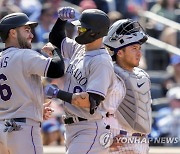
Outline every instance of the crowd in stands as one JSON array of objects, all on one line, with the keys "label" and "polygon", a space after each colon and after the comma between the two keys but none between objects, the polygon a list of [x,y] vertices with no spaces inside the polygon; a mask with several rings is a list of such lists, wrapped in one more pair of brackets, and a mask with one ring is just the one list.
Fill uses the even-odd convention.
[{"label": "crowd in stands", "polygon": [[[6,15],[15,12],[24,12],[29,16],[30,20],[36,21],[40,24],[33,30],[34,38],[33,43],[44,43],[41,47],[37,48],[38,51],[48,40],[49,33],[58,16],[57,11],[61,6],[71,6],[76,8],[77,12],[81,12],[86,9],[95,8],[102,10],[108,14],[112,24],[119,19],[126,18],[132,18],[141,21],[139,14],[145,11],[150,11],[156,14],[176,22],[180,23],[180,0],[0,0],[0,19]],[[149,71],[152,83],[152,96],[153,100],[152,108],[155,115],[153,118],[153,127],[151,137],[168,136],[176,136],[180,137],[180,56],[168,53],[165,49],[158,50],[148,49],[145,48],[144,52],[144,60],[141,66]],[[55,111],[52,118],[42,124],[43,145],[58,145],[63,144],[63,138],[64,128],[61,120],[63,111],[60,104],[56,99],[52,103],[52,107],[54,107]],[[180,33],[179,31],[154,20],[148,19],[142,24],[148,35],[178,48],[180,47]],[[75,27],[71,24],[67,22],[66,29],[67,37],[73,38],[76,34],[74,30]],[[57,79],[57,80],[46,79],[45,84],[50,83],[55,83],[61,87],[61,81]],[[160,67],[160,63],[165,63],[165,66]],[[156,71],[156,72],[154,77],[152,71]],[[162,71],[164,74],[157,73]],[[155,62],[159,61],[159,65]],[[154,61],[156,57],[157,61]]]}]

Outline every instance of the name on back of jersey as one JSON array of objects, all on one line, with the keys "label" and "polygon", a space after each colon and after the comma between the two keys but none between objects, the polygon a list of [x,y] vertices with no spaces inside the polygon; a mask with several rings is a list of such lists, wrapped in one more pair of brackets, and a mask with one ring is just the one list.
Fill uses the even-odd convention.
[{"label": "name on back of jersey", "polygon": [[0,68],[6,68],[8,64],[9,57],[5,57],[1,59],[0,60]]}]

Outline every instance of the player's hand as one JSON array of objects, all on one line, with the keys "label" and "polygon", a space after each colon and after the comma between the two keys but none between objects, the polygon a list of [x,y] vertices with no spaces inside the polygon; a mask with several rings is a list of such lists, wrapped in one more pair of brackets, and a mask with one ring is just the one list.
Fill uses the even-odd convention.
[{"label": "player's hand", "polygon": [[79,93],[75,93],[73,94],[71,104],[75,105],[79,107],[86,108],[90,108],[89,95],[87,92],[83,92]]},{"label": "player's hand", "polygon": [[49,57],[53,57],[53,50],[56,48],[52,45],[54,44],[52,44],[49,42],[43,46],[41,50],[41,52],[43,52],[49,56]]},{"label": "player's hand", "polygon": [[112,152],[119,151],[118,147],[121,146],[123,146],[123,143],[122,143],[120,138],[125,136],[121,135],[118,135],[113,138],[113,142],[110,147],[110,152]]},{"label": "player's hand", "polygon": [[2,153],[3,154],[9,154],[10,152],[7,147],[3,144],[4,143],[0,141],[0,149]]},{"label": "player's hand", "polygon": [[48,120],[51,116],[54,111],[54,109],[50,107],[51,103],[51,101],[42,105],[44,106],[43,113],[43,120]]},{"label": "player's hand", "polygon": [[75,17],[75,9],[71,7],[63,7],[58,10],[58,15],[60,19],[64,21],[70,19],[74,19]]},{"label": "player's hand", "polygon": [[53,98],[57,98],[57,95],[59,91],[59,89],[56,84],[55,86],[54,84],[52,85],[50,84],[44,87],[44,91],[45,97],[50,99]]}]

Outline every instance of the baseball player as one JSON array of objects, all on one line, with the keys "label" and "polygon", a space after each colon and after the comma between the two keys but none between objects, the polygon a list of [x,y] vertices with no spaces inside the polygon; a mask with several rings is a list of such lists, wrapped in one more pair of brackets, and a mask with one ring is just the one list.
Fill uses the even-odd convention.
[{"label": "baseball player", "polygon": [[[129,19],[117,20],[112,26],[111,26],[107,36],[104,37],[103,43],[110,49],[114,62],[114,68],[116,75],[124,80],[126,87],[126,95],[119,107],[115,115],[107,117],[107,120],[110,125],[111,130],[114,136],[114,142],[110,149],[113,154],[117,153],[126,154],[147,154],[149,149],[147,137],[151,130],[151,105],[150,84],[150,80],[148,74],[142,69],[138,68],[140,59],[142,54],[140,50],[141,50],[141,45],[146,42],[147,36],[140,24],[136,21]],[[123,141],[123,137],[131,138],[132,139],[129,143]]]},{"label": "baseball player", "polygon": [[[43,110],[45,111],[44,118],[48,118],[50,110],[50,108],[48,108],[49,104],[43,105],[44,99],[43,88],[41,84],[41,76],[56,78],[63,76],[64,72],[64,63],[63,59],[58,56],[51,58],[47,58],[35,51],[31,49],[31,42],[33,38],[33,34],[31,32],[31,28],[37,26],[37,22],[30,22],[26,14],[22,13],[14,13],[6,16],[0,20],[0,35],[2,40],[5,44],[5,48],[0,54],[0,139],[1,147],[8,150],[8,154],[43,154],[43,147],[41,139],[41,130],[40,126],[43,119]],[[54,51],[58,49],[54,49]]]},{"label": "baseball player", "polygon": [[[106,127],[103,117],[105,117],[108,111],[114,113],[118,105],[119,107],[119,99],[124,97],[125,93],[123,82],[117,79],[113,69],[113,64],[110,56],[104,47],[102,42],[103,38],[107,33],[109,28],[110,22],[108,16],[104,12],[97,9],[89,9],[82,12],[79,20],[71,21],[78,29],[78,36],[73,40],[65,36],[65,25],[68,19],[73,19],[75,14],[74,8],[64,7],[59,10],[59,17],[56,22],[50,33],[49,39],[51,43],[59,48],[65,60],[66,68],[64,90],[70,93],[77,93],[77,95],[82,92],[87,92],[89,96],[90,106],[81,106],[82,102],[71,104],[67,101],[63,102],[63,107],[65,112],[64,121],[66,130],[65,137],[68,154],[73,154],[77,153],[82,154],[108,154],[108,149],[103,147],[100,143],[100,136],[104,133],[108,133],[109,131]],[[62,99],[61,90],[47,86],[46,88],[46,95]],[[117,97],[114,100],[114,104],[109,101],[111,96]]]}]

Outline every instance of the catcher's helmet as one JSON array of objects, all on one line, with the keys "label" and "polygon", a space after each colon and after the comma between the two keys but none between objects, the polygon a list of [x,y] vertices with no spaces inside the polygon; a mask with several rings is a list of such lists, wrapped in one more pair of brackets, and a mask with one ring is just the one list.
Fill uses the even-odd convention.
[{"label": "catcher's helmet", "polygon": [[84,32],[75,38],[76,42],[80,44],[87,44],[92,42],[99,38],[103,37],[103,36],[107,35],[110,26],[110,22],[109,18],[106,13],[100,10],[96,9],[86,9],[88,10],[84,10],[81,15],[79,20],[73,21],[72,22],[73,25],[85,28],[88,30]]},{"label": "catcher's helmet", "polygon": [[115,22],[110,28],[107,36],[104,37],[103,42],[106,46],[110,48],[110,50],[114,51],[114,54],[118,52],[118,50],[130,45],[137,43],[142,44],[146,42],[148,38],[146,33],[144,31],[140,24],[138,22],[131,19],[123,19]]},{"label": "catcher's helmet", "polygon": [[3,42],[5,42],[6,38],[7,40],[8,34],[10,29],[12,29],[25,25],[31,25],[29,26],[34,27],[38,25],[38,23],[36,22],[30,22],[28,16],[26,14],[22,13],[13,13],[11,14],[10,14],[4,17],[0,20],[0,35]]}]

